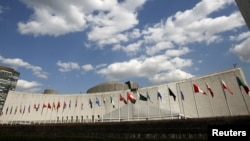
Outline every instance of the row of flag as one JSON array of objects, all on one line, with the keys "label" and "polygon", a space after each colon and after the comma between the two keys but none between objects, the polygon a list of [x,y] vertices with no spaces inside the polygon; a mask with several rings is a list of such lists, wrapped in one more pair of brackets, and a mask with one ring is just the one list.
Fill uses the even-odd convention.
[{"label": "row of flag", "polygon": [[[137,98],[133,96],[130,92],[127,92],[126,98],[121,95],[123,94],[120,94],[119,102],[120,101],[125,103],[123,104],[128,104],[128,100],[129,101],[134,104],[136,103],[137,99],[141,100],[142,101],[148,101],[152,103],[153,103],[150,98],[150,96],[147,91],[147,93],[146,96],[145,96],[137,91]],[[61,106],[61,104],[59,100],[56,104],[54,101],[51,105],[51,103],[46,103],[48,104],[43,103],[41,107],[42,107],[42,112],[44,108],[45,108],[58,111]],[[249,87],[238,77],[236,77],[237,82],[240,88],[242,87],[247,95],[249,92]],[[201,93],[205,95],[207,95],[207,93],[203,90],[202,90],[198,84],[192,83],[193,91],[195,93]],[[224,90],[228,90],[232,95],[233,93],[233,92],[227,84],[222,80],[221,81],[221,85]],[[177,97],[175,93],[168,87],[168,92],[169,94],[173,99],[175,102]],[[214,93],[211,87],[206,82],[206,87],[211,96],[214,97]],[[67,105],[66,101],[63,102],[63,111],[66,107],[71,108],[71,100],[70,100]],[[96,97],[95,102],[97,106],[101,106],[102,105],[101,102],[98,97]],[[115,108],[115,103],[112,96],[110,96],[110,104],[111,102],[113,108]],[[157,98],[158,100],[162,100],[162,95],[158,90],[157,92]],[[19,111],[22,114],[26,113],[25,112],[25,105],[22,109],[22,106],[20,106]],[[94,99],[89,98],[89,105],[91,109],[93,108],[93,104],[92,100]],[[182,91],[183,90],[180,90],[180,94],[181,100],[185,101],[184,100],[184,95]],[[36,105],[35,103],[34,106],[35,111],[38,111],[40,107],[40,104]],[[106,97],[103,95],[102,94],[103,104],[106,104],[107,102]],[[31,109],[30,104],[28,107],[28,113],[30,113]],[[79,106],[78,105],[77,98],[75,102],[75,107]],[[17,113],[18,109],[18,107],[16,107],[14,113],[15,114]],[[84,109],[83,104],[84,103],[81,103],[81,107],[82,111]],[[9,107],[7,107],[6,110],[6,114],[8,113]],[[13,107],[11,107],[10,112],[11,115],[12,111]]]},{"label": "row of flag", "polygon": [[[243,88],[246,94],[249,94],[249,88],[244,81],[243,81],[237,76],[236,78],[238,86],[240,87],[240,91],[242,86],[242,88]],[[201,93],[205,95],[207,95],[207,93],[200,88],[197,84],[193,84],[193,89],[195,93]],[[221,85],[223,89],[223,90],[227,90],[230,94],[233,94],[233,92],[229,86],[230,85],[228,85],[223,81],[225,80],[221,80]],[[214,97],[214,93],[212,89],[208,84],[209,83],[206,83],[206,87],[209,92],[210,93],[212,97]]]}]

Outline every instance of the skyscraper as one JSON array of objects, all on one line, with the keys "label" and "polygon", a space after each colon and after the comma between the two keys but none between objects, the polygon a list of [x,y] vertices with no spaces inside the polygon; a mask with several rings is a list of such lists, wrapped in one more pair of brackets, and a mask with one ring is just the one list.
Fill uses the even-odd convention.
[{"label": "skyscraper", "polygon": [[9,90],[15,90],[17,83],[20,73],[11,68],[3,66],[0,66],[0,112],[1,112],[6,98]]}]

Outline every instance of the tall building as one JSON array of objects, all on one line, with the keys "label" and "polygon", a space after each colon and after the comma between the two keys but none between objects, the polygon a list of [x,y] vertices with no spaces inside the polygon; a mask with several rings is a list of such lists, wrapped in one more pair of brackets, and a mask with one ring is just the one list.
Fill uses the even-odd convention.
[{"label": "tall building", "polygon": [[250,0],[235,0],[236,3],[245,21],[250,31]]},{"label": "tall building", "polygon": [[4,103],[5,103],[5,100],[9,91],[11,90],[15,90],[17,83],[20,73],[11,68],[3,66],[0,66],[0,112],[2,111]]}]

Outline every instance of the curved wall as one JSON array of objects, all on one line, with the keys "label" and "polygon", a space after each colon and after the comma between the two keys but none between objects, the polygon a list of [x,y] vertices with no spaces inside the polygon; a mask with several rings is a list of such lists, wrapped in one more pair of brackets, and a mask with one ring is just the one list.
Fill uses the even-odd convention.
[{"label": "curved wall", "polygon": [[[27,93],[14,91],[10,91],[6,100],[0,119],[0,123],[17,123],[64,122],[96,122],[132,120],[150,120],[172,118],[179,118],[180,116],[188,118],[213,117],[243,115],[249,115],[250,103],[250,98],[238,84],[236,80],[236,76],[246,83],[243,71],[239,68],[229,70],[193,78],[165,84],[141,88],[138,89],[138,93],[146,97],[149,96],[148,102],[140,100],[136,92],[132,92],[128,90],[117,91],[88,94],[48,95]],[[126,104],[122,101],[120,101],[120,94],[127,100],[127,93],[130,93],[137,99],[135,104],[129,102]],[[200,89],[207,93],[206,95],[199,93],[194,93],[193,84],[199,85]],[[225,82],[233,92],[233,94],[229,93],[228,89],[222,89],[221,80]],[[213,98],[207,88],[206,83],[210,86],[214,94]],[[176,97],[176,101],[169,93],[169,88]],[[158,98],[157,91],[161,94],[162,99]],[[184,101],[181,97],[181,91],[184,96]],[[47,107],[43,107],[44,104]]]}]

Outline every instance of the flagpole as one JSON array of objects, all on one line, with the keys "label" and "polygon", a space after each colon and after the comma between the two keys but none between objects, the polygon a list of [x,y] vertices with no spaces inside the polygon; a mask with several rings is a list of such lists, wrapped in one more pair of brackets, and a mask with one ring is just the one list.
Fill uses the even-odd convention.
[{"label": "flagpole", "polygon": [[190,80],[193,94],[194,98],[195,105],[197,113],[198,118],[199,118],[199,114],[197,104],[195,95],[194,90],[193,86],[194,88],[192,81]]},{"label": "flagpole", "polygon": [[[101,120],[103,123],[103,109],[104,103],[100,106],[103,106],[101,108],[102,120]],[[104,98],[103,94],[102,93],[102,102]]]},{"label": "flagpole", "polygon": [[228,102],[225,92],[224,88],[221,89],[223,89],[223,93],[226,101],[227,106],[231,116],[232,116],[232,113],[230,108]]},{"label": "flagpole", "polygon": [[[162,118],[161,114],[160,103],[159,99],[158,94],[159,91],[157,89],[157,93],[158,105],[158,110],[159,118],[161,119]],[[161,99],[162,101],[162,98]]]},{"label": "flagpole", "polygon": [[147,89],[147,119],[149,119],[149,103],[148,103],[150,99],[148,99],[148,94],[149,96],[148,91]]},{"label": "flagpole", "polygon": [[232,113],[228,103],[227,97],[224,89],[222,85],[224,85],[222,83],[222,79],[220,82],[221,83],[221,87],[223,92],[226,103],[230,114],[231,117],[232,115]]},{"label": "flagpole", "polygon": [[171,104],[170,97],[169,88],[167,84],[168,90],[167,89],[168,93],[168,98],[170,111],[170,115],[171,119],[173,119],[172,114],[172,110],[171,112],[172,108],[171,110]]},{"label": "flagpole", "polygon": [[[179,105],[180,114],[181,114],[181,104],[180,104],[180,100],[183,100],[179,98],[180,97],[180,92],[178,93],[178,86],[179,86],[179,83],[176,83],[177,97],[178,98],[178,105]],[[182,107],[183,110],[183,107]],[[180,88],[179,88],[180,89]],[[179,91],[180,91],[180,90]]]},{"label": "flagpole", "polygon": [[92,100],[93,113],[94,118],[93,116],[92,119],[93,117],[93,122],[95,122],[95,109],[96,111],[95,107],[96,109],[95,99],[93,102]]},{"label": "flagpole", "polygon": [[138,99],[137,97],[138,100],[137,109],[138,107],[137,112],[137,117],[139,121],[139,100],[140,102],[139,97],[139,93],[137,89],[137,93]]},{"label": "flagpole", "polygon": [[53,108],[53,106],[52,104],[51,111],[49,121],[51,124],[52,120],[51,122]]},{"label": "flagpole", "polygon": [[244,101],[244,103],[247,109],[248,113],[249,114],[250,114],[249,109],[246,102],[245,97],[243,95],[242,90],[239,86],[239,88],[241,92],[242,97]]},{"label": "flagpole", "polygon": [[65,104],[65,97],[63,97],[63,108],[61,116],[62,114],[62,122],[64,122],[63,115],[64,117]]},{"label": "flagpole", "polygon": [[119,99],[118,103],[119,113],[119,118],[118,116],[119,119],[119,123],[121,121],[120,114],[121,110],[120,105],[121,100],[120,102],[121,93],[120,93],[119,97],[118,101]]},{"label": "flagpole", "polygon": [[[239,84],[238,84],[244,103],[247,109],[249,115],[250,113],[248,106],[247,106],[247,104],[241,88]],[[235,77],[237,77],[234,71],[234,72]],[[236,78],[237,79],[237,78]],[[237,81],[237,80],[236,80]],[[237,82],[238,83],[238,82]]]},{"label": "flagpole", "polygon": [[[208,94],[208,98],[211,109],[212,113],[212,116],[214,116],[214,112],[213,107],[211,103],[211,99],[209,95]],[[207,86],[207,95],[209,92],[208,87],[208,83]],[[210,95],[211,95],[211,94],[210,93]]]},{"label": "flagpole", "polygon": [[110,103],[111,103],[109,107],[110,107],[110,122],[112,118],[112,109],[113,105],[112,100],[113,102],[113,97],[111,95],[110,99]]}]

